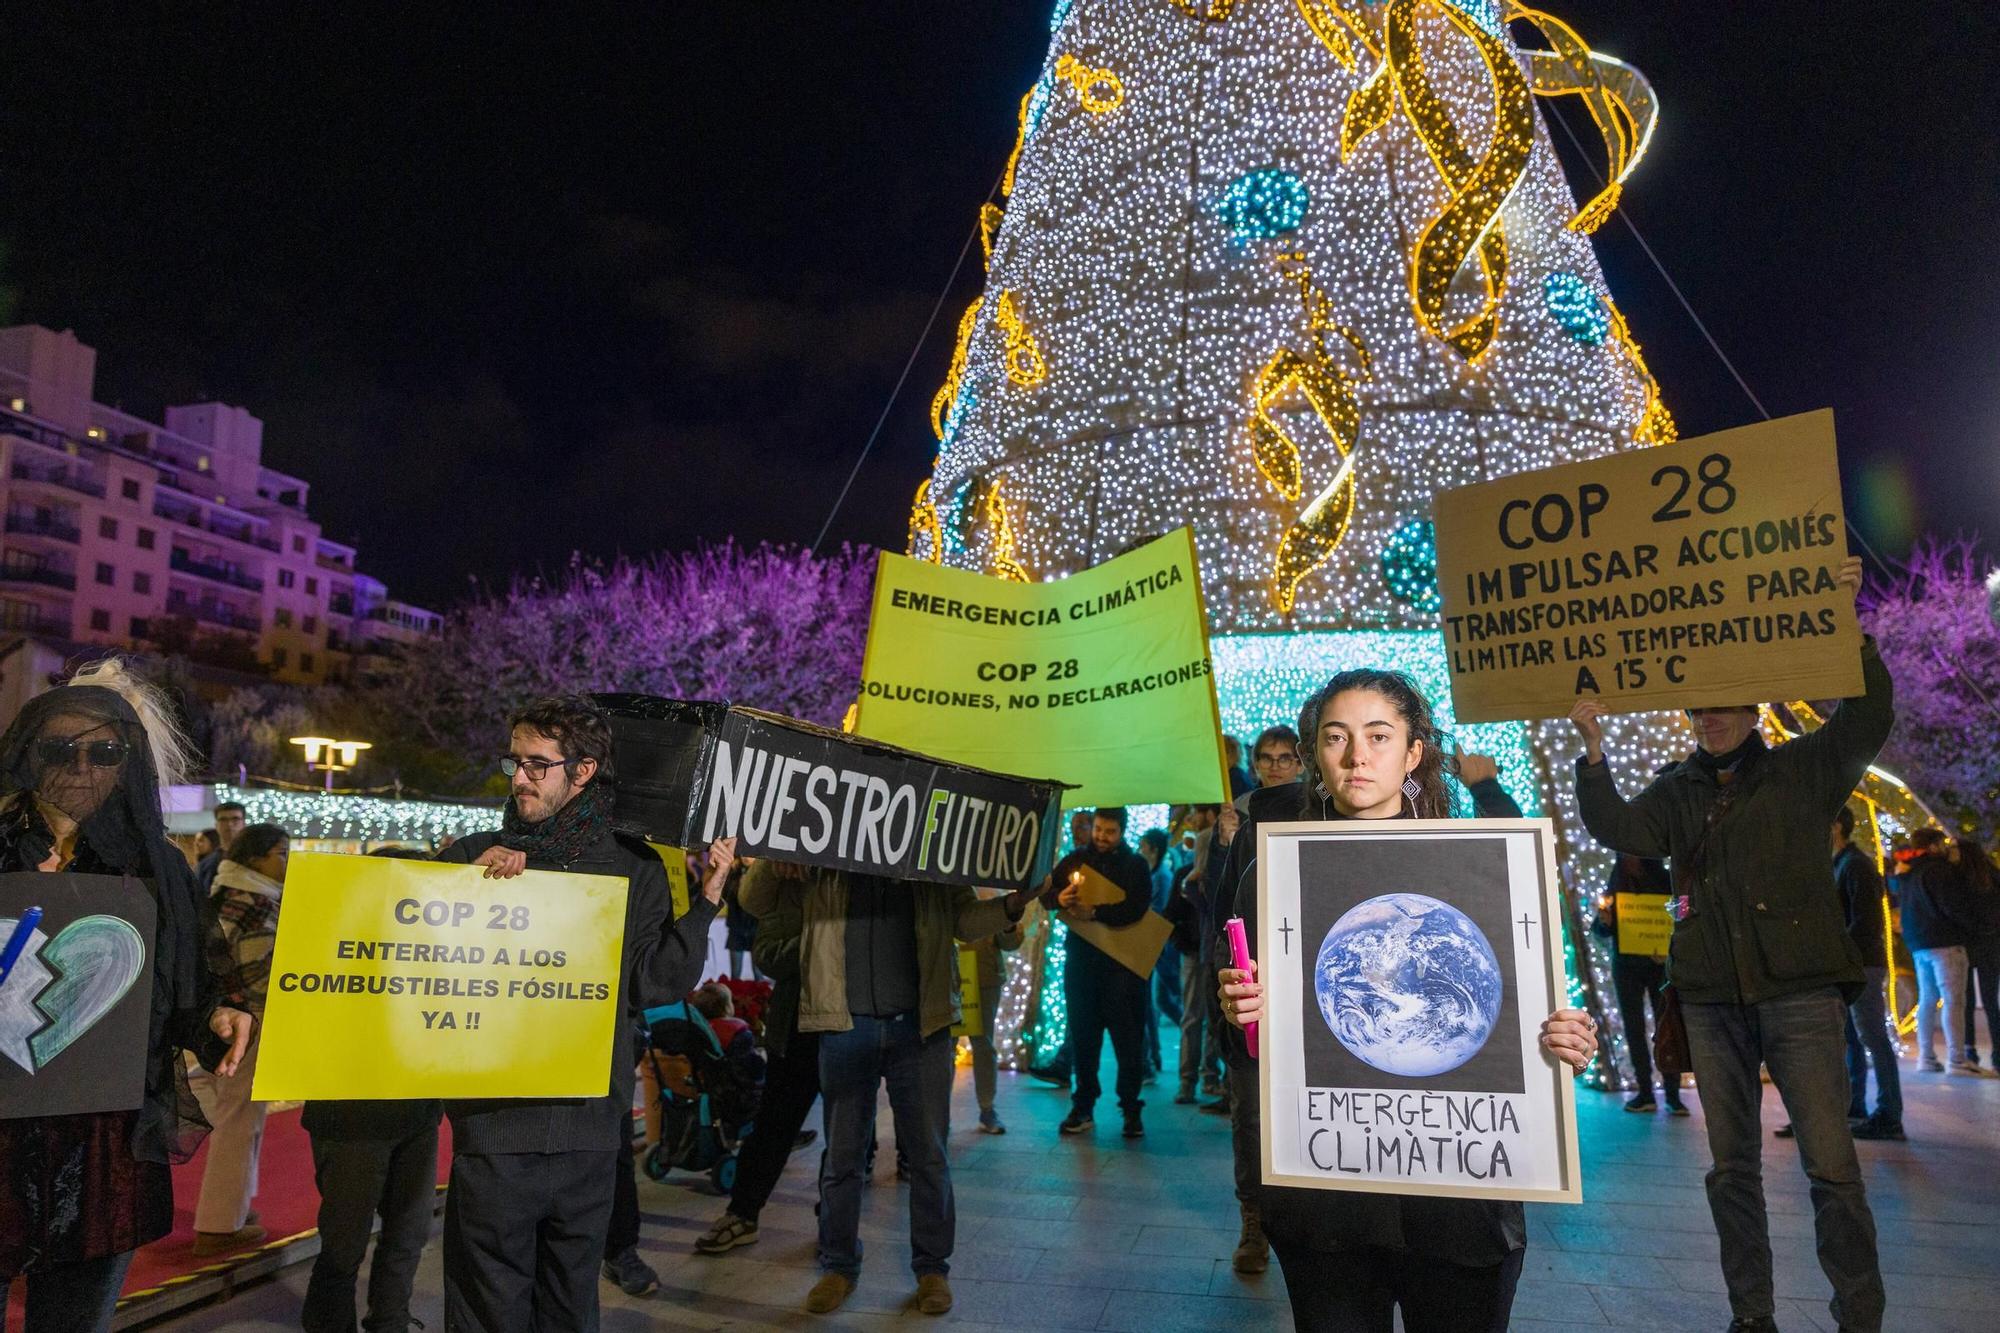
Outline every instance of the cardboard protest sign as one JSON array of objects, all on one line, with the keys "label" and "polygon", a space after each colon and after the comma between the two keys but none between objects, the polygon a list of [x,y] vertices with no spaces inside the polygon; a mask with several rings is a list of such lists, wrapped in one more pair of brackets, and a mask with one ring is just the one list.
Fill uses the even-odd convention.
[{"label": "cardboard protest sign", "polygon": [[1667,911],[1668,895],[1621,893],[1615,895],[1617,951],[1622,954],[1661,957],[1668,955],[1674,923]]},{"label": "cardboard protest sign", "polygon": [[1831,412],[1818,411],[1652,449],[1631,451],[1442,492],[1435,501],[1439,579],[1455,714],[1461,723],[1565,716],[1580,697],[1599,697],[1618,710],[1740,705],[1783,699],[1845,698],[1861,694],[1860,632],[1849,596],[1834,578],[1847,548]]},{"label": "cardboard protest sign", "polygon": [[1539,820],[1353,821],[1265,826],[1259,830],[1258,960],[1267,1001],[1260,1039],[1262,1178],[1266,1184],[1343,1190],[1552,1202],[1582,1201],[1571,1074],[1538,1049],[1539,1025],[1566,997],[1552,826]]},{"label": "cardboard protest sign", "polygon": [[595,696],[610,718],[618,776],[615,824],[657,843],[696,848],[720,837],[737,837],[739,854],[912,880],[1006,888],[1033,888],[1047,872],[1060,831],[1056,817],[1062,783],[987,772],[757,710],[628,694]]},{"label": "cardboard protest sign", "polygon": [[1226,801],[1229,789],[1192,531],[1183,528],[1081,573],[1047,583],[1011,582],[885,552],[880,555],[856,723],[860,733],[965,763],[1011,772],[1050,771],[1074,788],[1065,800],[1069,806]]},{"label": "cardboard protest sign", "polygon": [[1078,864],[1070,873],[1070,880],[1078,886],[1078,900],[1085,906],[1093,908],[1115,905],[1124,902],[1127,896],[1126,890],[1087,864]]},{"label": "cardboard protest sign", "polygon": [[1142,979],[1151,976],[1166,942],[1172,933],[1172,924],[1158,913],[1150,910],[1137,921],[1125,927],[1113,927],[1095,920],[1083,920],[1065,914],[1063,919],[1071,932],[1085,939]]},{"label": "cardboard protest sign", "polygon": [[593,1097],[607,1093],[613,1038],[622,1039],[617,1010],[628,882],[620,877],[532,871],[511,879],[486,879],[478,866],[302,852],[290,859],[252,1090],[257,1100],[450,1098]]},{"label": "cardboard protest sign", "polygon": [[0,988],[0,1119],[129,1110],[140,1105],[145,1092],[157,909],[145,885],[135,879],[60,873],[23,872],[0,875],[0,949],[12,941],[29,907],[43,909]]}]

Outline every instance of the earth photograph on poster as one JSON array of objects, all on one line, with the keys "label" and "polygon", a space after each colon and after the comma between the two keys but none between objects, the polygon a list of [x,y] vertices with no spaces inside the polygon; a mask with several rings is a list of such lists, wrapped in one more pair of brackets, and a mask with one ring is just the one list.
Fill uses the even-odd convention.
[{"label": "earth photograph on poster", "polygon": [[1305,994],[1315,999],[1323,1022],[1305,1024],[1304,1070],[1312,1086],[1522,1093],[1524,1089],[1519,1021],[1508,929],[1510,899],[1505,842],[1497,838],[1439,842],[1304,843],[1299,850],[1301,884],[1298,964]]}]

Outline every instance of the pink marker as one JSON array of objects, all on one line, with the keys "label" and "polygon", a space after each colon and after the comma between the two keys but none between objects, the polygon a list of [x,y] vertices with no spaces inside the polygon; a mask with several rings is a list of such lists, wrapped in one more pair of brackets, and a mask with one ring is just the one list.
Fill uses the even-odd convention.
[{"label": "pink marker", "polygon": [[[1232,917],[1226,921],[1225,928],[1232,955],[1232,964],[1236,969],[1246,972],[1251,971],[1251,956],[1248,944],[1245,923],[1241,917]],[[1258,1024],[1253,1022],[1244,1025],[1243,1030],[1249,1055],[1253,1058],[1258,1058]]]}]

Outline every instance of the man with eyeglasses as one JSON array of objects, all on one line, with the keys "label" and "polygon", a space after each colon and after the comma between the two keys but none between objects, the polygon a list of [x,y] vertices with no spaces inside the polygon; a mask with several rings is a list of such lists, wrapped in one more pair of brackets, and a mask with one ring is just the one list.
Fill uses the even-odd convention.
[{"label": "man with eyeglasses", "polygon": [[[1688,709],[1698,748],[1628,801],[1621,796],[1604,757],[1603,704],[1585,699],[1570,715],[1586,746],[1575,773],[1580,818],[1596,840],[1617,853],[1670,858],[1677,920],[1670,945],[1669,980],[1681,1006],[1714,1164],[1706,1181],[1736,1333],[1775,1331],[1772,1261],[1762,1183],[1759,1064],[1766,1067],[1788,1111],[1812,1197],[1819,1260],[1835,1292],[1831,1307],[1840,1329],[1868,1333],[1881,1329],[1885,1302],[1872,1218],[1846,1113],[1850,1100],[1845,1033],[1848,1006],[1865,985],[1864,960],[1846,927],[1842,902],[1826,853],[1827,830],[1867,771],[1894,724],[1892,683],[1871,638],[1861,649],[1865,694],[1840,702],[1823,726],[1770,749],[1759,735],[1756,706]],[[1837,578],[1849,597],[1861,587],[1860,560],[1847,558]]]},{"label": "man with eyeglasses", "polygon": [[196,868],[196,881],[204,899],[211,892],[216,874],[230,847],[247,825],[247,811],[242,803],[226,801],[217,805],[215,812],[216,849],[201,859]]},{"label": "man with eyeglasses", "polygon": [[[446,1328],[453,1333],[499,1333],[503,1330],[594,1330],[598,1325],[598,1274],[612,1209],[620,1136],[630,1142],[635,1060],[622,1038],[610,1049],[608,1095],[581,1099],[493,1099],[446,1101],[453,1132],[454,1154],[444,1233]],[[611,739],[607,720],[587,698],[568,696],[538,701],[510,717],[510,748],[499,762],[513,792],[499,832],[463,837],[435,859],[484,866],[488,877],[509,878],[530,869],[604,875],[628,881],[618,1014],[678,999],[701,980],[709,932],[734,855],[734,838],[711,844],[708,873],[686,914],[675,920],[664,865],[649,847],[612,830]]]}]

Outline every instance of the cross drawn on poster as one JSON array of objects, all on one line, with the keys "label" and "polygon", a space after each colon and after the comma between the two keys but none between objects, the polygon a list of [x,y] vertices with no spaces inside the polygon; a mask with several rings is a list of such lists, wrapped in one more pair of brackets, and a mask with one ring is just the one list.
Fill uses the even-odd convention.
[{"label": "cross drawn on poster", "polygon": [[1582,1197],[1571,1074],[1539,1050],[1539,1025],[1566,997],[1553,829],[1548,819],[1361,821],[1272,825],[1259,829],[1258,952],[1266,999],[1260,1042],[1262,1180],[1268,1185],[1428,1196],[1579,1203]]}]

